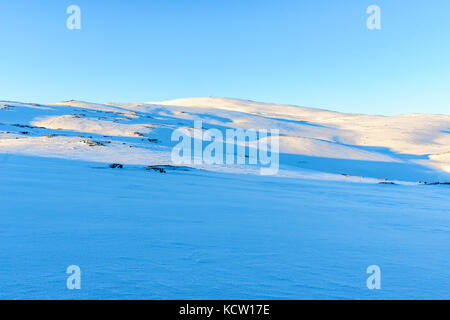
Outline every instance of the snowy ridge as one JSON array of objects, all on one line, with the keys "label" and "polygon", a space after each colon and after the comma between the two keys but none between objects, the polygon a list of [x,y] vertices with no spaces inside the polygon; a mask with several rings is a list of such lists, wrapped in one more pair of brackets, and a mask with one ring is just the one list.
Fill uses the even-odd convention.
[{"label": "snowy ridge", "polygon": [[[170,153],[174,143],[170,138],[172,131],[181,127],[192,127],[194,120],[201,120],[206,128],[280,129],[280,176],[321,179],[378,182],[382,180],[415,182],[420,181],[450,181],[450,115],[418,114],[386,116],[338,113],[326,110],[287,105],[281,105],[234,99],[209,97],[180,99],[162,102],[97,104],[77,101],[68,101],[52,105],[43,105],[0,101],[0,152],[101,162],[140,165],[171,165]],[[246,173],[256,173],[256,169],[249,166],[204,166],[195,166],[207,170]]]}]

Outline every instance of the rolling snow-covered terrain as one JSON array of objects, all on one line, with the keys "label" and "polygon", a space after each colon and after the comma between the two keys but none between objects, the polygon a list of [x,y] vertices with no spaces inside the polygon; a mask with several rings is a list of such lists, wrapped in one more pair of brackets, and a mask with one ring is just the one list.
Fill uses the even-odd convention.
[{"label": "rolling snow-covered terrain", "polygon": [[[189,98],[162,102],[97,104],[75,101],[46,105],[0,101],[0,264],[0,298],[211,299],[311,299],[450,298],[450,115],[416,114],[385,116],[351,114],[294,106],[269,104],[227,98]],[[277,176],[260,176],[257,165],[173,165],[171,133],[178,128],[191,129],[199,119],[205,129],[279,129],[280,167]],[[66,289],[66,267],[77,264],[82,269],[82,290]],[[382,278],[382,290],[368,290],[366,267],[380,265]]]}]

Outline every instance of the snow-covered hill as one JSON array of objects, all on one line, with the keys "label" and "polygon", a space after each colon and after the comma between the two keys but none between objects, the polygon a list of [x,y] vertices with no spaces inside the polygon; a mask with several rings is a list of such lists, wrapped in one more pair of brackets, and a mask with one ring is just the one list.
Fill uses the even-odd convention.
[{"label": "snow-covered hill", "polygon": [[[12,102],[0,102],[0,152],[114,163],[141,165],[167,165],[171,163],[170,152],[175,143],[170,140],[171,132],[180,127],[192,128],[194,120],[201,120],[206,128],[280,129],[280,174],[285,176],[353,180],[358,177],[406,181],[412,182],[423,181],[432,182],[450,180],[450,115],[414,114],[387,117],[342,113],[295,106],[261,103],[243,100],[220,98],[189,98],[162,102],[97,104],[75,101],[68,101],[49,106]],[[232,168],[221,166],[200,166],[204,169],[236,171],[243,173],[256,172],[249,165]]]}]

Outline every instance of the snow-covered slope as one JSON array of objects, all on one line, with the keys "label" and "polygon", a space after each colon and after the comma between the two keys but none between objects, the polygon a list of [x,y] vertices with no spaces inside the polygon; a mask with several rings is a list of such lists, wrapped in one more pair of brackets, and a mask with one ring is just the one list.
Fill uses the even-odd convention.
[{"label": "snow-covered slope", "polygon": [[[280,175],[296,177],[312,177],[349,180],[358,177],[416,182],[421,181],[444,181],[450,179],[450,115],[414,114],[388,117],[354,114],[346,114],[324,110],[293,106],[262,103],[243,100],[222,98],[188,98],[161,102],[95,104],[77,101],[70,101],[48,106],[11,102],[0,102],[0,152],[13,153],[103,162],[119,162],[125,164],[148,165],[171,164],[170,152],[174,144],[169,138],[173,130],[182,127],[191,128],[195,120],[201,120],[205,128],[280,129]],[[229,167],[221,166],[197,166],[207,170],[236,171],[243,173],[258,172],[250,166]],[[95,146],[91,141],[99,142]]]},{"label": "snow-covered slope", "polygon": [[[48,106],[13,102],[0,102],[0,299],[341,299],[450,299],[449,255],[450,241],[450,201],[448,185],[429,183],[449,181],[450,147],[450,115],[404,115],[392,117],[344,114],[330,111],[219,98],[195,98],[161,102],[96,104],[73,101]],[[204,165],[174,166],[171,161],[172,131],[181,127],[191,129],[194,120],[202,120],[204,128],[231,128],[280,129],[280,169],[277,176],[261,176],[256,165]],[[81,290],[68,290],[66,268],[74,264],[81,268]],[[378,265],[381,271],[381,290],[369,290],[366,285],[369,265]]]}]

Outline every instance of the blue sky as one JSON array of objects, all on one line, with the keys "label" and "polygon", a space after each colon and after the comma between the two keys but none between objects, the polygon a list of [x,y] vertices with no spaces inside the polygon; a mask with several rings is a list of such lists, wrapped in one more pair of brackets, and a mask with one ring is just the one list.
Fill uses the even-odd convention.
[{"label": "blue sky", "polygon": [[[52,103],[63,100],[74,99],[96,102],[154,101],[185,97],[220,96],[324,108],[347,112],[378,114],[394,114],[418,112],[450,113],[450,0],[370,0],[317,0],[313,1],[289,0],[132,0],[128,1],[112,0],[0,0],[0,100]],[[71,3],[81,7],[81,30],[67,30],[66,25],[66,9]],[[381,7],[381,30],[368,30],[366,26],[366,9],[371,3]]]}]

